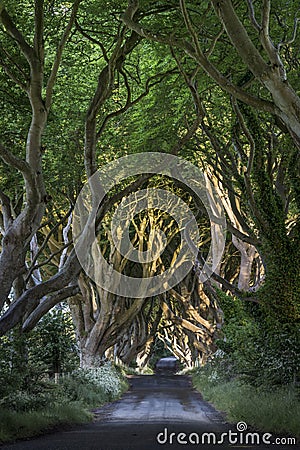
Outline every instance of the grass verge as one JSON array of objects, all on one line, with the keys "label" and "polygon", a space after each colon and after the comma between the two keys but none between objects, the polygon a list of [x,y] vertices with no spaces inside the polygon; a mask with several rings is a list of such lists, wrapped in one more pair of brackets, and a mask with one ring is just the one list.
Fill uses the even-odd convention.
[{"label": "grass verge", "polygon": [[266,388],[257,388],[236,380],[227,382],[215,380],[211,375],[204,373],[200,370],[193,373],[193,384],[202,394],[205,400],[212,402],[217,409],[226,412],[227,420],[234,422],[244,421],[249,425],[260,431],[268,432],[276,434],[288,434],[294,437],[300,438],[300,403],[296,390],[294,386],[276,388],[271,391]]},{"label": "grass verge", "polygon": [[47,431],[66,425],[86,423],[93,419],[93,414],[89,411],[95,407],[99,407],[108,402],[118,398],[128,389],[128,384],[122,372],[111,364],[107,363],[96,369],[79,369],[61,380],[60,384],[47,383],[41,382],[38,386],[36,393],[18,390],[11,392],[0,401],[0,443],[8,442],[40,435]]},{"label": "grass verge", "polygon": [[57,405],[41,410],[27,412],[9,411],[11,410],[0,409],[0,443],[9,442],[17,439],[33,437],[43,433],[44,431],[49,430],[61,425],[78,424],[85,423],[92,420],[93,416],[83,405],[77,402],[71,402],[73,403]]}]

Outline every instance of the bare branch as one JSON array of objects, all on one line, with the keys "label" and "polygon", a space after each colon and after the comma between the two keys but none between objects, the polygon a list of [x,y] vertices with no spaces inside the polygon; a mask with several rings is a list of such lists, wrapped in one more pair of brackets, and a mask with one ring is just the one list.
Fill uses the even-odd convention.
[{"label": "bare branch", "polygon": [[271,4],[270,0],[263,0],[262,19],[262,30],[266,38],[269,39],[269,26],[270,14]]},{"label": "bare branch", "polygon": [[75,24],[76,28],[82,35],[95,44],[99,46],[103,54],[104,59],[108,64],[109,58],[107,52],[103,44],[98,40],[89,35],[81,26],[77,20],[76,18],[75,20]]},{"label": "bare branch", "polygon": [[68,39],[70,35],[71,30],[75,20],[76,16],[81,0],[75,0],[72,9],[70,18],[65,30],[59,43],[56,54],[51,71],[47,84],[46,91],[45,105],[47,110],[49,109],[51,104],[54,86],[56,78],[61,61],[64,49]]},{"label": "bare branch", "polygon": [[110,207],[125,197],[129,194],[136,191],[139,187],[154,176],[152,172],[151,174],[144,174],[138,177],[139,178],[128,186],[123,189],[115,194],[111,197],[105,196],[103,200],[96,219],[96,231],[98,231],[98,228],[101,221]]},{"label": "bare branch", "polygon": [[255,143],[253,138],[245,122],[237,103],[234,98],[232,100],[233,108],[236,115],[243,131],[249,143],[250,149],[247,166],[246,173],[247,177],[249,177],[252,170],[255,152]]},{"label": "bare branch", "polygon": [[278,44],[278,51],[283,46],[292,44],[295,40],[297,35],[297,31],[298,23],[300,22],[300,18],[296,17],[295,17],[294,21],[294,25],[293,32],[290,40],[283,41]]},{"label": "bare branch", "polygon": [[214,329],[211,323],[207,320],[200,316],[200,314],[195,310],[191,304],[189,304],[189,300],[184,297],[180,294],[174,289],[172,289],[169,291],[172,296],[184,304],[188,304],[189,310],[193,310],[196,319],[208,332],[212,334],[214,330]]},{"label": "bare branch", "polygon": [[43,41],[44,33],[44,0],[35,0],[35,23],[34,44],[34,48],[35,52],[41,63],[42,64],[43,64],[44,58],[44,45]]},{"label": "bare branch", "polygon": [[111,95],[113,88],[113,83],[116,71],[122,69],[126,56],[132,51],[141,38],[135,33],[131,33],[130,37],[125,37],[126,30],[124,26],[119,35],[112,54],[107,65],[102,70],[99,75],[97,87],[88,109],[86,117],[85,130],[85,152],[84,156],[85,168],[88,177],[90,178],[97,170],[96,155],[97,131],[96,132],[97,120],[97,115],[100,108]]},{"label": "bare branch", "polygon": [[[233,84],[224,76],[220,73],[214,65],[210,63],[210,62],[202,52],[198,52],[192,44],[183,39],[177,39],[172,36],[164,36],[160,34],[154,34],[143,28],[128,15],[125,13],[122,17],[123,22],[131,29],[141,36],[147,39],[165,44],[172,47],[176,47],[181,49],[199,64],[208,75],[226,92],[234,96],[245,103],[269,113],[274,114],[276,113],[277,109],[272,102],[253,96],[237,86]],[[263,62],[263,66],[261,69],[266,66],[263,59],[259,55],[258,56]],[[136,9],[138,6],[138,2],[134,1],[129,4],[134,3]],[[256,54],[259,53],[254,48]]]},{"label": "bare branch", "polygon": [[20,49],[26,58],[31,67],[32,67],[34,60],[34,53],[33,49],[27,42],[22,34],[16,26],[4,7],[0,12],[0,19],[6,30],[9,34],[17,43]]},{"label": "bare branch", "polygon": [[255,16],[255,13],[252,0],[247,0],[249,11],[249,17],[251,22],[255,29],[259,32],[261,31],[261,27],[258,23]]},{"label": "bare branch", "polygon": [[[211,278],[218,283],[225,289],[240,299],[250,301],[255,303],[259,303],[259,302],[258,298],[254,297],[249,297],[245,296],[245,293],[241,291],[221,276],[214,272],[213,271],[210,275]],[[205,260],[204,260],[203,256],[198,254],[197,263],[200,267],[196,269],[196,273],[198,269],[200,273],[205,264]]]},{"label": "bare branch", "polygon": [[11,203],[9,198],[1,189],[0,191],[0,198],[2,205],[3,225],[4,230],[2,231],[4,232],[6,231],[13,221],[13,218],[11,208]]},{"label": "bare branch", "polygon": [[69,286],[62,289],[52,295],[50,295],[42,300],[38,306],[30,315],[25,321],[22,327],[22,332],[27,332],[33,329],[40,319],[56,305],[64,300],[74,296],[80,292],[80,287],[76,284],[76,285]]},{"label": "bare branch", "polygon": [[[212,131],[212,126],[207,126],[203,121],[201,125],[203,131],[208,138],[213,148],[222,162],[222,166],[223,170],[228,170],[228,166],[230,166],[229,172],[231,178],[232,173],[238,181],[239,178],[239,173],[236,162],[233,157],[229,150],[228,152],[229,147],[228,145],[224,146],[219,140],[216,135]],[[226,156],[230,160],[230,164],[226,158]]]},{"label": "bare branch", "polygon": [[[66,226],[64,227],[62,231],[64,244],[70,243],[69,242],[68,233],[69,233],[72,223],[72,214],[71,214],[68,219]],[[62,269],[64,263],[67,256],[67,252],[68,252],[67,248],[65,248],[62,253],[60,259],[59,266],[59,270]]]},{"label": "bare branch", "polygon": [[54,257],[60,254],[71,245],[73,244],[73,241],[70,241],[55,252],[51,253],[51,255],[45,260],[39,264],[36,265],[31,267],[30,271],[26,278],[26,281],[28,281],[33,272],[48,264],[51,262]]},{"label": "bare branch", "polygon": [[23,70],[19,65],[11,56],[1,44],[1,51],[9,61],[20,73],[24,79],[25,82],[23,82],[19,79],[17,75],[15,75],[9,66],[4,60],[1,56],[0,58],[0,64],[9,77],[23,90],[26,92],[27,90],[27,77],[24,71]]},{"label": "bare branch", "polygon": [[[42,266],[35,266],[35,264],[38,258],[45,248],[51,237],[61,224],[63,224],[65,221],[70,215],[72,213],[73,207],[72,207],[62,219],[56,223],[52,229],[50,231],[44,240],[37,253],[34,257],[32,261],[32,263],[26,278],[26,283],[29,281],[30,277],[35,269],[36,269]],[[59,249],[58,253],[59,253],[64,250],[62,249]],[[55,256],[53,254],[49,261]],[[39,228],[41,228],[45,225],[43,225]]]},{"label": "bare branch", "polygon": [[1,59],[0,64],[5,72],[13,82],[17,84],[22,90],[26,92],[27,90],[27,89],[26,85],[19,80],[16,76],[10,69],[6,63],[2,60]]},{"label": "bare branch", "polygon": [[23,175],[25,180],[26,180],[33,190],[34,191],[36,191],[36,185],[34,175],[32,170],[29,164],[25,161],[18,157],[14,155],[5,147],[1,144],[0,145],[0,156],[4,162],[20,171]]},{"label": "bare branch", "polygon": [[40,299],[47,295],[58,291],[62,289],[66,286],[73,280],[77,278],[81,270],[81,266],[74,251],[72,251],[63,269],[48,280],[29,289],[23,294],[12,304],[10,308],[0,319],[0,335],[2,335],[19,323],[24,317],[26,315],[30,314],[37,307],[40,302]]},{"label": "bare branch", "polygon": [[126,87],[127,91],[127,99],[125,105],[121,108],[107,115],[103,121],[99,130],[97,133],[97,141],[99,140],[109,120],[120,115],[125,112],[130,108],[134,106],[140,102],[144,98],[149,94],[151,88],[160,83],[167,76],[175,73],[174,69],[169,70],[163,73],[155,74],[157,75],[151,77],[147,80],[144,92],[135,99],[131,101],[131,92],[125,72],[122,70],[119,71],[124,77]]},{"label": "bare branch", "polygon": [[245,135],[249,142],[250,146],[250,152],[247,167],[244,173],[244,180],[246,189],[248,196],[248,200],[251,207],[254,215],[261,224],[261,226],[267,229],[267,224],[265,220],[259,210],[256,203],[251,183],[250,175],[251,175],[255,152],[255,142],[250,131],[245,123],[243,115],[238,107],[237,103],[234,103],[234,109],[242,129]]},{"label": "bare branch", "polygon": [[275,47],[270,37],[269,31],[269,27],[270,15],[271,4],[270,0],[263,0],[262,19],[262,28],[260,34],[260,39],[263,46],[269,57],[274,69],[278,70],[280,77],[284,80],[286,80],[286,74],[283,63],[280,58],[278,48]]},{"label": "bare branch", "polygon": [[228,231],[244,242],[248,243],[256,247],[261,244],[261,241],[260,240],[253,237],[247,235],[235,227],[229,222],[227,222],[227,227]]},{"label": "bare branch", "polygon": [[224,33],[224,29],[222,27],[221,30],[219,32],[212,41],[212,42],[209,48],[205,53],[206,58],[209,58],[213,52],[216,45],[218,41],[223,34]]}]

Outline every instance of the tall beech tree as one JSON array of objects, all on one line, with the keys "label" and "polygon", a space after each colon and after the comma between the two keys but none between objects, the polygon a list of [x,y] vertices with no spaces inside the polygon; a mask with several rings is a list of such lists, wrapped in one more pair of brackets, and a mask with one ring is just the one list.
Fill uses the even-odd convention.
[{"label": "tall beech tree", "polygon": [[[278,5],[267,0],[259,7],[249,0],[246,5],[240,1],[234,5],[230,0],[208,2],[200,5],[180,0],[177,6],[177,19],[181,26],[172,34],[164,23],[163,15],[158,14],[150,20],[140,18],[145,5],[136,1],[129,2],[127,11],[123,16],[123,21],[133,30],[148,40],[169,46],[180,67],[188,88],[194,90],[194,98],[199,104],[198,110],[202,119],[200,127],[207,138],[213,150],[204,155],[210,162],[216,182],[227,194],[230,205],[231,230],[237,239],[247,242],[259,251],[265,266],[266,276],[264,285],[257,294],[257,301],[261,300],[268,312],[277,322],[291,323],[299,320],[299,269],[298,264],[300,244],[299,223],[299,196],[300,178],[299,173],[300,101],[297,91],[300,83],[296,77],[297,62],[290,54],[297,52],[299,40],[297,33],[298,18],[296,9],[288,9],[282,13],[277,10]],[[212,118],[214,101],[206,101],[202,81],[207,75],[224,93],[223,102],[228,103],[231,98],[231,106],[227,107],[228,120],[232,122],[232,132],[221,137],[216,132],[216,123]],[[194,85],[188,82],[187,72],[194,66]],[[251,220],[243,218],[243,211],[247,210]],[[254,259],[255,249],[245,259]],[[239,205],[243,192],[245,204]]]},{"label": "tall beech tree", "polygon": [[[33,7],[26,5],[29,16],[20,15],[12,8],[15,18],[11,16],[2,3],[1,6],[2,36],[3,40],[1,65],[9,80],[21,90],[23,98],[29,97],[30,109],[26,115],[32,120],[26,135],[22,135],[11,151],[9,138],[6,145],[1,144],[1,158],[9,166],[22,174],[26,193],[21,198],[19,209],[15,210],[9,194],[1,191],[3,235],[0,264],[1,280],[1,308],[8,309],[1,319],[1,332],[4,332],[26,319],[38,306],[44,313],[56,303],[68,298],[78,292],[77,278],[81,270],[80,265],[74,252],[68,252],[67,257],[52,276],[35,283],[28,275],[26,256],[30,243],[49,214],[47,206],[51,207],[51,195],[47,193],[44,171],[49,178],[52,174],[42,163],[43,158],[51,165],[51,161],[47,155],[46,123],[49,118],[50,126],[53,119],[50,112],[55,88],[59,91],[61,84],[61,71],[64,72],[63,56],[70,58],[70,53],[67,48],[72,40],[83,38],[87,41],[86,50],[91,52],[90,58],[95,57],[96,50],[101,53],[100,62],[89,81],[90,99],[85,100],[86,108],[85,114],[79,124],[81,128],[78,134],[77,147],[83,139],[82,153],[87,178],[97,169],[96,146],[109,119],[125,111],[147,95],[152,86],[168,75],[168,71],[150,76],[145,81],[144,85],[141,81],[136,98],[132,96],[128,75],[122,70],[127,55],[133,51],[140,40],[138,35],[129,31],[117,20],[113,20],[112,30],[113,38],[107,33],[104,44],[85,32],[84,25],[79,12],[80,1],[74,2],[72,6],[63,4],[57,6],[45,5],[43,1],[37,1]],[[115,92],[115,81],[123,79],[125,95],[125,106],[116,108],[115,104],[104,106]],[[65,224],[61,213],[53,219],[59,222],[53,224],[45,243],[51,242],[50,237],[59,225]],[[68,196],[71,209],[76,192],[70,192]],[[107,11],[111,18],[120,11]],[[58,254],[51,253],[49,263]],[[65,248],[71,245],[66,238]],[[86,89],[86,78],[82,87]],[[53,147],[53,137],[49,139]],[[65,213],[66,221],[70,214]],[[29,268],[30,276],[34,271]],[[26,151],[23,155],[23,145]],[[92,52],[89,48],[93,44]],[[34,258],[34,265],[38,261]]]},{"label": "tall beech tree", "polygon": [[[47,121],[50,130],[57,131],[52,124],[51,107],[55,114],[66,114],[66,110],[53,106],[54,93],[61,90],[63,72],[65,68],[64,58],[71,58],[72,43],[79,37],[87,41],[86,50],[94,57],[96,50],[102,55],[98,69],[98,81],[94,70],[88,86],[91,93],[90,99],[86,102],[86,113],[81,121],[75,120],[76,127],[81,127],[74,137],[76,153],[82,141],[84,167],[87,180],[96,170],[98,160],[97,147],[109,120],[124,113],[148,95],[151,89],[165,78],[174,74],[174,66],[145,76],[138,75],[139,79],[134,88],[135,96],[130,81],[136,78],[123,68],[127,56],[134,51],[141,39],[137,33],[129,31],[113,15],[119,13],[117,4],[107,13],[113,24],[111,28],[113,35],[108,32],[102,42],[97,39],[97,29],[87,31],[85,6],[78,0],[72,5],[45,5],[43,1],[36,1],[33,9],[26,4],[24,9],[35,14],[20,14],[12,7],[10,12],[1,4],[2,36],[3,40],[1,65],[14,95],[16,86],[22,99],[29,99],[30,109],[26,109],[26,119],[30,117],[31,125],[10,149],[10,141],[1,144],[1,157],[5,163],[22,174],[26,193],[20,196],[18,210],[14,205],[14,193],[1,191],[3,236],[0,266],[2,285],[1,302],[4,312],[0,321],[1,334],[19,324],[23,330],[30,330],[45,313],[58,303],[68,298],[74,298],[70,303],[82,348],[82,365],[93,365],[114,342],[118,341],[122,334],[122,329],[130,324],[138,314],[143,304],[142,300],[132,303],[123,301],[118,323],[111,298],[104,302],[108,293],[100,292],[98,317],[94,327],[87,323],[84,332],[76,309],[77,299],[88,304],[88,290],[80,273],[81,268],[74,251],[70,250],[70,220],[78,186],[74,185],[75,191],[66,190],[54,199],[57,210],[53,209],[53,197],[47,192],[46,185],[52,184],[43,175],[52,176],[51,171],[43,164],[43,160],[53,167],[62,156],[54,156],[53,165],[48,153],[48,145],[55,148],[55,143],[46,128]],[[146,177],[142,178],[107,200],[102,214],[116,201],[141,185]],[[193,134],[198,124],[198,117],[181,137],[175,140],[176,144],[170,151],[177,152]],[[116,109],[113,97],[120,90],[120,80],[124,80],[122,93],[125,103]],[[58,211],[66,206],[68,198],[69,212]],[[83,89],[89,83],[84,78]],[[23,155],[23,146],[26,142],[26,151]],[[83,343],[84,333],[88,339]]]},{"label": "tall beech tree", "polygon": [[[95,365],[106,355],[112,355],[128,363],[135,358],[141,366],[148,361],[157,335],[179,357],[189,365],[206,358],[214,349],[222,319],[218,304],[220,290],[240,298],[262,312],[262,329],[275,329],[280,340],[280,328],[288,327],[291,336],[299,320],[300,276],[299,270],[300,234],[299,211],[300,207],[299,152],[300,147],[299,50],[297,7],[264,0],[260,6],[251,1],[233,3],[229,0],[198,2],[178,1],[149,3],[144,1],[114,2],[46,2],[36,0],[33,5],[24,0],[22,5],[0,3],[0,61],[4,115],[0,125],[2,132],[0,156],[5,165],[1,169],[1,229],[2,237],[0,264],[0,334],[16,326],[27,332],[55,305],[68,299],[75,325],[83,366]],[[158,150],[187,158],[202,169],[222,199],[228,220],[228,241],[224,260],[209,280],[202,284],[198,276],[204,262],[201,248],[194,268],[184,281],[170,291],[155,298],[125,299],[102,290],[83,272],[72,246],[71,223],[73,208],[81,188],[101,166],[124,154]],[[161,186],[162,181],[145,174],[126,181],[106,197],[97,215],[97,229],[105,244],[101,249],[120,272],[146,276],[137,265],[132,264],[113,251],[107,230],[111,210],[132,192],[148,186]],[[207,221],[203,220],[203,205],[178,183],[170,186],[184,198],[195,212],[206,243],[210,241]],[[149,236],[142,227],[144,220],[140,217],[131,241],[137,245],[150,245]],[[156,260],[152,271],[159,274],[165,262]],[[169,254],[176,254],[176,248],[168,247]]]}]

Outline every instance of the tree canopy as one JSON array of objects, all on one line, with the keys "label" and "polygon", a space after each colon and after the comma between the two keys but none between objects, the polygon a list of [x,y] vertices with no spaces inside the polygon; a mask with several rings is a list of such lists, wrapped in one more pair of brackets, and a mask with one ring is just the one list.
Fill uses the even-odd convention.
[{"label": "tree canopy", "polygon": [[[245,305],[236,314],[247,318],[260,336],[269,336],[275,353],[281,354],[297,347],[299,324],[300,276],[299,270],[300,244],[300,126],[298,9],[294,3],[217,0],[206,1],[108,2],[24,0],[21,4],[0,2],[0,71],[2,106],[0,153],[3,164],[0,170],[1,228],[2,238],[0,264],[0,331],[2,335],[17,327],[24,332],[32,330],[47,312],[63,302],[67,302],[75,325],[82,365],[95,365],[105,356],[117,357],[127,363],[135,361],[145,365],[159,339],[189,366],[205,361],[217,348],[226,328],[228,301]],[[188,187],[174,178],[142,172],[138,175],[125,178],[106,195],[97,213],[96,231],[101,253],[120,274],[141,278],[160,273],[173,266],[180,247],[180,227],[173,223],[172,215],[155,208],[138,213],[130,225],[129,240],[135,248],[145,251],[153,248],[152,231],[162,229],[167,237],[166,253],[149,264],[133,262],[116,251],[110,230],[113,212],[133,194],[148,188],[165,189],[184,201],[195,216],[201,238],[193,266],[185,278],[164,293],[143,298],[125,298],[103,289],[83,270],[74,249],[72,226],[75,205],[82,188],[100,168],[125,155],[158,152],[183,158],[200,169],[222,202],[228,223],[224,257],[209,279],[202,280],[200,274],[213,239],[211,223],[203,205]]]}]

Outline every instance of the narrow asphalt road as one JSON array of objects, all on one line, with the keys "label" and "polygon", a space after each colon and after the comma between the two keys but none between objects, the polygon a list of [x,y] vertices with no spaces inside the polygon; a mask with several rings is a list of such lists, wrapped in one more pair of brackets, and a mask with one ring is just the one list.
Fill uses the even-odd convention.
[{"label": "narrow asphalt road", "polygon": [[[2,446],[0,450],[154,450],[158,449],[175,450],[181,449],[242,448],[262,449],[275,447],[240,445],[234,444],[230,446],[227,435],[222,437],[222,433],[237,432],[236,427],[225,423],[222,415],[201,399],[201,395],[192,388],[190,379],[185,376],[167,375],[154,375],[152,376],[135,376],[129,378],[130,390],[119,400],[95,410],[95,419],[94,423],[50,434],[37,438]],[[217,444],[218,440],[224,443]]]}]

